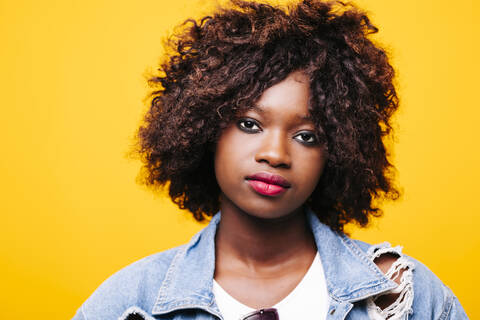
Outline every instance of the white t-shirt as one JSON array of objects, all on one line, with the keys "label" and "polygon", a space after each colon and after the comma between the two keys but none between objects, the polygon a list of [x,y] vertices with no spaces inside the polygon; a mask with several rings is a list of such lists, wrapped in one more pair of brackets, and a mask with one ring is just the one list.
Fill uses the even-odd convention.
[{"label": "white t-shirt", "polygon": [[[285,298],[272,307],[278,310],[280,320],[288,320],[309,319],[322,320],[326,318],[329,302],[329,298],[322,265],[318,251],[311,265],[301,281]],[[217,305],[222,315],[224,320],[239,320],[245,315],[255,310],[245,305],[238,301],[230,295],[213,279],[213,291]]]}]

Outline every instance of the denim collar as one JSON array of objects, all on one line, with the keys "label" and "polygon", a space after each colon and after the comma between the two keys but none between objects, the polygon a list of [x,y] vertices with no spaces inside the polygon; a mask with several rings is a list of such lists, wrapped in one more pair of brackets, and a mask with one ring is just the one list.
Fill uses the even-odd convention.
[{"label": "denim collar", "polygon": [[[181,247],[169,267],[158,293],[157,298],[152,310],[153,315],[165,314],[177,310],[198,308],[220,317],[220,313],[216,305],[212,289],[215,264],[215,235],[221,216],[220,211],[212,217],[208,226],[193,237],[189,243]],[[315,214],[307,207],[306,212],[308,221],[314,236],[317,247],[323,266],[329,294],[332,299],[341,302],[352,303],[394,288],[396,284],[385,276],[359,247],[350,239],[346,235],[332,231],[329,227],[321,223]]]}]

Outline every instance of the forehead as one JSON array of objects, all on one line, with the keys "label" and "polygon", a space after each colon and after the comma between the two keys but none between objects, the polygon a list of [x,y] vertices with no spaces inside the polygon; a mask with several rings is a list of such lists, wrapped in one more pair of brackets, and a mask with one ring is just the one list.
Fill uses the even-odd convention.
[{"label": "forehead", "polygon": [[265,90],[256,103],[249,109],[266,116],[284,117],[294,117],[303,120],[311,120],[309,113],[310,87],[309,81],[306,75],[299,71],[291,73],[287,78]]}]

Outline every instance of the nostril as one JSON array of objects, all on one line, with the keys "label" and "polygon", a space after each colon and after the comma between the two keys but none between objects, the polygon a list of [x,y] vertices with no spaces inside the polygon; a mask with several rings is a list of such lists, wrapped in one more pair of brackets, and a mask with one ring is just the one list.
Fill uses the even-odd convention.
[{"label": "nostril", "polygon": [[269,165],[274,168],[288,168],[290,167],[290,163],[286,161],[279,160],[263,159],[258,159],[257,162],[270,164]]},{"label": "nostril", "polygon": [[254,159],[258,162],[263,162],[267,163],[271,166],[276,168],[277,167],[286,167],[286,168],[290,167],[291,163],[291,159],[290,155],[286,152],[278,152],[270,150],[270,151],[258,153]]}]

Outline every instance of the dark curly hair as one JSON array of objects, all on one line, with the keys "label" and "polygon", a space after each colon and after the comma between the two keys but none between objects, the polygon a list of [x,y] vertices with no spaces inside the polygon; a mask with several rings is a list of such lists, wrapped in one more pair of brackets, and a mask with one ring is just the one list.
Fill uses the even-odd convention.
[{"label": "dark curly hair", "polygon": [[252,106],[266,89],[286,78],[293,71],[301,70],[309,77],[311,90],[310,109],[318,134],[328,151],[328,159],[322,177],[307,203],[323,223],[340,232],[346,223],[355,222],[366,227],[370,216],[380,216],[380,200],[399,198],[399,193],[393,182],[394,169],[388,159],[384,138],[391,135],[392,128],[391,117],[398,107],[398,100],[394,84],[394,71],[384,50],[369,39],[369,35],[378,31],[364,12],[351,4],[313,0],[305,0],[285,8],[257,2],[231,0],[229,5],[218,9],[216,13],[196,21],[189,18],[165,43],[166,57],[161,64],[158,74],[150,77],[149,82],[153,89],[150,106],[137,133],[137,152],[143,161],[142,182],[151,187],[168,187],[170,198],[182,209],[188,209],[199,222],[219,211],[220,190],[215,177],[213,159],[214,146],[223,129],[240,114]]}]

